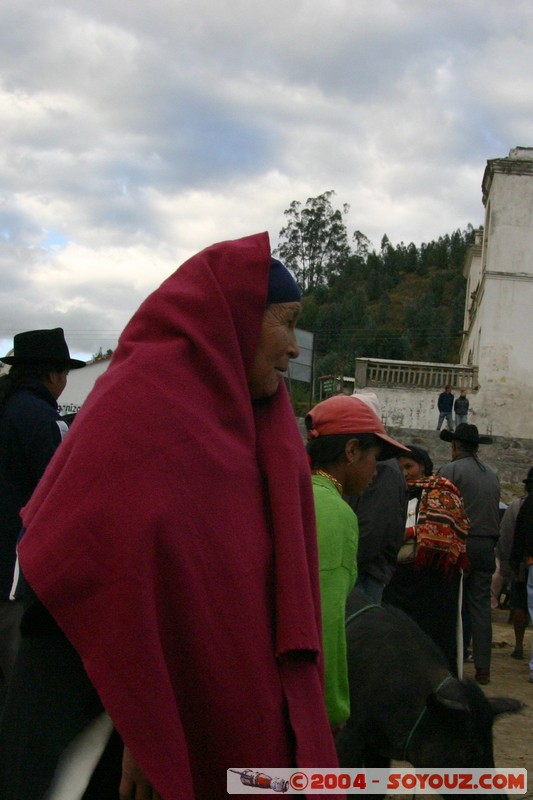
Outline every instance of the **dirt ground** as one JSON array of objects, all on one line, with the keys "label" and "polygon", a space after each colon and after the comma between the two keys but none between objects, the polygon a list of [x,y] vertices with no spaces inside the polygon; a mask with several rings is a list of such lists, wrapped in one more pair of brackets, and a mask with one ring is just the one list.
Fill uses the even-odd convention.
[{"label": "dirt ground", "polygon": [[[527,629],[524,640],[524,660],[519,661],[510,657],[514,644],[514,633],[508,610],[495,609],[493,613],[493,630],[491,676],[490,684],[483,687],[487,696],[503,696],[516,698],[526,705],[519,714],[501,715],[494,724],[494,750],[496,767],[526,768],[528,772],[528,795],[509,795],[513,798],[533,797],[533,684],[528,683],[529,663],[533,634],[531,624]],[[474,678],[474,664],[465,663],[464,678]],[[417,795],[415,800],[434,800],[435,795]],[[411,797],[411,795],[394,795],[395,799]]]},{"label": "dirt ground", "polygon": [[[529,663],[533,635],[531,625],[527,629],[524,640],[524,660],[518,661],[510,657],[514,644],[513,626],[509,621],[509,610],[493,610],[493,631],[491,673],[491,682],[484,689],[487,696],[505,696],[517,698],[526,705],[519,714],[502,716],[494,725],[494,745],[495,761],[497,766],[526,768],[528,772],[528,795],[533,794],[533,684],[528,683]],[[465,664],[465,677],[473,677],[474,669],[472,664]]]}]

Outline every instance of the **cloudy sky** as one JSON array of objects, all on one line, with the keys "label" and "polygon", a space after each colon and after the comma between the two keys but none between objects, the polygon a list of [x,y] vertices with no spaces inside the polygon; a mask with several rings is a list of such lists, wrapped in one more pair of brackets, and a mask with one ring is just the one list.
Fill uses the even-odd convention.
[{"label": "cloudy sky", "polygon": [[40,0],[36,3],[1,0],[0,13],[0,355],[7,353],[17,330],[64,326],[72,353],[85,357],[116,345],[118,334],[144,297],[191,254],[216,241],[268,230],[274,247],[289,203],[335,189],[335,205],[349,204],[348,231],[362,230],[377,248],[384,233],[394,242],[419,243],[484,221],[480,187],[487,159],[507,156],[512,146],[533,146],[533,3],[529,0],[365,0],[148,0]]}]

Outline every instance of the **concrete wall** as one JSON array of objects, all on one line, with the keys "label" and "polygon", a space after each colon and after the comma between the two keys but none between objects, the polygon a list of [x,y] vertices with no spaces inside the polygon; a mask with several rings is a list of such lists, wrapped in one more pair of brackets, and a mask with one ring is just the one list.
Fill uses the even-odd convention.
[{"label": "concrete wall", "polygon": [[[437,403],[440,392],[444,390],[444,385],[442,389],[436,390],[396,387],[371,387],[360,389],[356,389],[356,393],[374,392],[378,398],[381,409],[381,418],[385,425],[394,427],[428,431],[436,430],[439,414]],[[470,404],[469,409],[468,422],[475,424],[478,428],[479,432],[491,435],[495,433],[493,418],[488,415],[486,407],[482,404],[483,400],[481,392],[472,390],[466,393]],[[459,395],[459,389],[453,388],[454,401]]]},{"label": "concrete wall", "polygon": [[[382,420],[386,427],[391,426],[398,428],[402,428],[421,430],[436,430],[439,413],[437,406],[438,395],[444,388],[437,392],[425,389],[389,388],[370,388],[357,390],[357,394],[363,394],[367,391],[375,393],[380,403]],[[468,396],[471,408],[475,408],[475,397],[473,393]],[[470,416],[469,421],[477,424],[476,414],[474,410]],[[453,392],[455,397],[459,396],[459,390]]]},{"label": "concrete wall", "polygon": [[[533,438],[533,392],[530,384],[507,381],[498,383],[492,377],[477,391],[469,391],[467,395],[470,404],[468,422],[475,424],[481,433],[509,437]],[[439,391],[420,389],[369,387],[367,391],[374,391],[379,397],[384,424],[403,428],[431,430],[436,428],[439,414],[437,407]],[[453,389],[454,398],[458,398],[459,390]]]}]

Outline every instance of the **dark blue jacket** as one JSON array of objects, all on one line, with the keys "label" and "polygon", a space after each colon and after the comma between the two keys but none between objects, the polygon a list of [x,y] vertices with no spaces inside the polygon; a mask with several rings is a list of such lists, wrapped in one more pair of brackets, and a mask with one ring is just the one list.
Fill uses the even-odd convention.
[{"label": "dark blue jacket", "polygon": [[453,393],[448,393],[445,391],[439,395],[438,402],[438,408],[439,412],[445,413],[452,412],[454,397]]},{"label": "dark blue jacket", "polygon": [[398,552],[402,544],[404,536],[409,495],[406,482],[396,459],[377,462],[377,476],[359,498],[344,496],[357,515],[359,526],[359,540],[357,558],[359,577],[368,574],[384,585],[388,584],[396,568]]},{"label": "dark blue jacket", "polygon": [[59,415],[56,400],[41,382],[36,381],[18,388],[8,398],[0,412],[0,600],[8,599],[13,579],[13,573],[16,555],[16,545],[21,526],[19,512],[26,504],[62,439],[62,435],[68,428]]}]

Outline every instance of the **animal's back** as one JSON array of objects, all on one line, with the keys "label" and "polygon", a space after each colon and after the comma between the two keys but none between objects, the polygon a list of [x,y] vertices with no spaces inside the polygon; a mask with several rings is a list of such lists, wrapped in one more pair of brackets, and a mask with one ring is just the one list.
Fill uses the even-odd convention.
[{"label": "animal's back", "polygon": [[450,673],[443,653],[422,631],[415,622],[398,609],[388,606],[376,606],[358,591],[353,591],[347,603],[347,645],[351,702],[350,720],[336,738],[340,764],[345,767],[387,767],[391,760],[406,760],[416,767],[433,767],[450,768],[494,767],[492,724],[500,713],[519,711],[521,704],[512,698],[488,698],[474,681],[460,681]]},{"label": "animal's back", "polygon": [[347,626],[346,630],[351,701],[351,713],[348,727],[369,748],[379,746],[380,751],[392,758],[400,758],[404,755],[398,752],[398,743],[406,739],[427,697],[449,673],[444,657],[436,646],[406,614],[390,606],[376,606],[356,589],[350,596],[347,607]]}]

